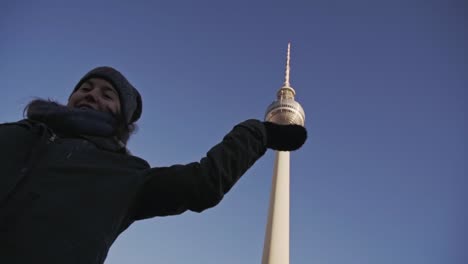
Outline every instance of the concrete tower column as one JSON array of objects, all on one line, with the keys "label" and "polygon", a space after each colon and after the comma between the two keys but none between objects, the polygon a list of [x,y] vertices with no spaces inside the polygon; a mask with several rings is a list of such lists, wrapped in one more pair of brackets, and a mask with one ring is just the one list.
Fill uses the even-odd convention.
[{"label": "concrete tower column", "polygon": [[289,175],[290,157],[290,153],[283,151],[277,151],[275,161],[270,199],[270,203],[263,255],[262,264],[289,264],[289,240],[290,202],[290,179]]}]

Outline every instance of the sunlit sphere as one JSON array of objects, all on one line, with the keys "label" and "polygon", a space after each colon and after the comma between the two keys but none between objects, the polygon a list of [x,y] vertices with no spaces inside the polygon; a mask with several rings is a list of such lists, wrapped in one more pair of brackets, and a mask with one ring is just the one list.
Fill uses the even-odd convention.
[{"label": "sunlit sphere", "polygon": [[293,99],[283,99],[274,102],[268,107],[265,116],[265,120],[271,122],[284,125],[293,124],[304,126],[305,120],[305,113],[303,109],[300,104]]}]

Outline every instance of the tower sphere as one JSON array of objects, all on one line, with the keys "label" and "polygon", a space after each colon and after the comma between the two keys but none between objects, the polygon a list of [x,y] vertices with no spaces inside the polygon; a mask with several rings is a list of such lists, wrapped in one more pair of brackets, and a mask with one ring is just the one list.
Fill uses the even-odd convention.
[{"label": "tower sphere", "polygon": [[280,99],[270,104],[266,111],[265,120],[271,122],[284,125],[293,124],[304,126],[305,122],[305,113],[303,109],[300,104],[293,99]]}]

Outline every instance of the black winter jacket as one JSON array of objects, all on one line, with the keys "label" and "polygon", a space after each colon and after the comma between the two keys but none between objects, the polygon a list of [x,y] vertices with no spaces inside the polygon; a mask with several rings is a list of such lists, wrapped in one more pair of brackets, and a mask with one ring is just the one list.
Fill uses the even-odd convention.
[{"label": "black winter jacket", "polygon": [[101,149],[86,139],[57,137],[45,124],[26,120],[20,122],[0,124],[0,263],[49,263],[103,263],[110,247],[119,234],[135,221],[152,217],[179,214],[187,210],[199,212],[216,205],[235,183],[266,151],[266,132],[263,124],[256,120],[248,120],[234,127],[219,144],[212,148],[200,162],[168,167],[152,168],[143,159],[126,154],[113,152]]}]

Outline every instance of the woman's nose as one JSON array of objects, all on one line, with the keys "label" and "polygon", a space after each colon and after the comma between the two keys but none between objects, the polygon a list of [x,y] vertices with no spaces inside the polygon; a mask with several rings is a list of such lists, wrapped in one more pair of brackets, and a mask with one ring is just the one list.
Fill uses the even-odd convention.
[{"label": "woman's nose", "polygon": [[85,98],[90,101],[93,102],[97,102],[99,101],[99,97],[96,93],[95,89],[94,89],[90,91],[86,94]]}]

